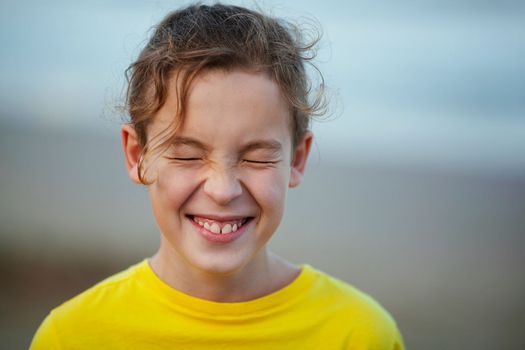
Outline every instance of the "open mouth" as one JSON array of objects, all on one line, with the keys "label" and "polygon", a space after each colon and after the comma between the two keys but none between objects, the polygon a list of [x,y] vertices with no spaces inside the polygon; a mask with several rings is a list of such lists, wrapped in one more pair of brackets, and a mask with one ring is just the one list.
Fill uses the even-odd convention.
[{"label": "open mouth", "polygon": [[235,232],[243,226],[253,219],[253,217],[246,217],[229,219],[225,220],[221,220],[213,219],[201,216],[190,215],[186,215],[188,218],[211,233],[219,235],[222,234],[226,234]]}]

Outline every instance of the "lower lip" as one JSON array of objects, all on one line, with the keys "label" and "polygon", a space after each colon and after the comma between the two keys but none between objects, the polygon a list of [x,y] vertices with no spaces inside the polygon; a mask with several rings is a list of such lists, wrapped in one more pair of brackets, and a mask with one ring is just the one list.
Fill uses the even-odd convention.
[{"label": "lower lip", "polygon": [[225,244],[233,241],[240,237],[246,230],[246,227],[250,224],[251,220],[242,225],[237,231],[229,233],[221,234],[215,234],[205,229],[193,220],[189,218],[188,219],[202,236],[207,240],[211,242],[217,243],[221,243]]}]

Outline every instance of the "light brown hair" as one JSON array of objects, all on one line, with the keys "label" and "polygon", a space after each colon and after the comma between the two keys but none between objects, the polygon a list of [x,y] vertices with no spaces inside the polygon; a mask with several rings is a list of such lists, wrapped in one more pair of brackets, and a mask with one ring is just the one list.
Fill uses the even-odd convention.
[{"label": "light brown hair", "polygon": [[[176,129],[183,121],[185,104],[190,84],[197,74],[208,69],[244,69],[265,72],[280,88],[283,95],[289,104],[292,117],[291,123],[292,143],[294,147],[301,141],[309,127],[311,118],[324,112],[325,104],[322,86],[322,75],[319,74],[321,86],[314,98],[310,97],[311,83],[305,71],[305,64],[314,58],[319,35],[310,36],[310,42],[305,42],[303,31],[289,22],[271,17],[242,7],[217,4],[212,6],[202,5],[194,5],[169,13],[156,27],[153,34],[135,62],[130,65],[126,71],[128,86],[126,97],[126,108],[137,134],[142,151],[138,169],[140,182],[145,183],[143,171],[143,160],[149,151],[167,146]],[[169,83],[174,75],[178,85],[177,93],[178,109],[171,129],[153,144],[148,139],[146,131],[154,116],[166,101]]]}]

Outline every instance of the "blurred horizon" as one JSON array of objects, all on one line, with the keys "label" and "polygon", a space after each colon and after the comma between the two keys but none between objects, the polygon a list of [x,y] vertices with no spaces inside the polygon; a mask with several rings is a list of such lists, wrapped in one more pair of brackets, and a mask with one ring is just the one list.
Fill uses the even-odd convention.
[{"label": "blurred horizon", "polygon": [[[233,1],[239,4],[251,6],[258,5],[264,10],[295,21],[307,17],[318,19],[323,33],[317,63],[324,75],[333,102],[332,120],[315,124],[314,128],[320,148],[343,162],[352,158],[419,166],[458,169],[463,171],[507,173],[520,176],[525,175],[525,62],[522,58],[525,53],[525,5],[518,1],[486,2],[464,1],[425,1],[414,4],[404,1],[398,3],[350,1],[303,2],[300,7],[286,1]],[[0,6],[0,38],[4,48],[0,63],[0,119],[9,124],[33,125],[43,129],[76,130],[87,129],[102,130],[114,127],[119,120],[114,107],[120,104],[125,83],[123,71],[135,58],[153,26],[168,11],[188,2],[142,1],[98,1],[82,4],[60,1],[5,1]]]}]

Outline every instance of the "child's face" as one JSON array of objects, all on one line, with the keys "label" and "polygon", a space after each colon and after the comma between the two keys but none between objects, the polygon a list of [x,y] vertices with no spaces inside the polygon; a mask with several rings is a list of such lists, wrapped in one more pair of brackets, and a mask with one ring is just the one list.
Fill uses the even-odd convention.
[{"label": "child's face", "polygon": [[[311,142],[310,132],[293,152],[290,125],[290,111],[276,84],[262,73],[252,73],[239,70],[228,72],[215,70],[203,73],[194,82],[189,95],[184,123],[177,132],[176,138],[171,147],[159,157],[152,156],[150,163],[146,162],[146,179],[154,181],[148,188],[154,214],[162,235],[161,250],[174,263],[214,273],[231,273],[253,264],[263,261],[265,245],[280,223],[283,214],[287,188],[297,186],[301,179]],[[176,111],[175,82],[171,83],[167,101],[156,116],[148,131],[148,140],[168,128]],[[123,130],[124,142],[131,177],[137,181],[133,157],[137,158],[135,147],[132,151],[133,129]]]}]

